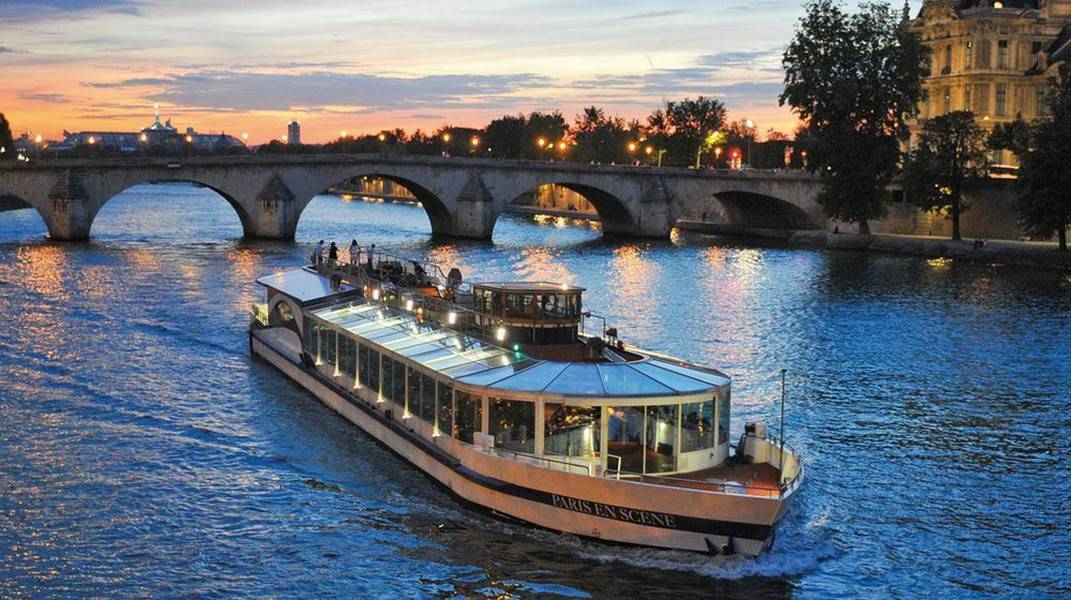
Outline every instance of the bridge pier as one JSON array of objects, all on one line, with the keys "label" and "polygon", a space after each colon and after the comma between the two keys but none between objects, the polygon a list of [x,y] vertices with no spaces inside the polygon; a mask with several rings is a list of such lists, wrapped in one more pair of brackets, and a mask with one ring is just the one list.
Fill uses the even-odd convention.
[{"label": "bridge pier", "polygon": [[499,214],[493,197],[478,173],[472,173],[456,197],[454,214],[447,212],[440,214],[433,210],[428,211],[432,227],[433,235],[471,239],[490,240]]},{"label": "bridge pier", "polygon": [[78,174],[69,170],[61,173],[47,195],[45,208],[39,211],[47,227],[50,239],[58,241],[80,241],[88,239],[94,216],[96,212]]},{"label": "bridge pier", "polygon": [[278,174],[273,174],[253,200],[252,210],[245,209],[241,203],[229,199],[237,212],[241,221],[245,237],[254,239],[291,240],[295,238],[297,224],[303,207],[299,207],[295,195]]}]

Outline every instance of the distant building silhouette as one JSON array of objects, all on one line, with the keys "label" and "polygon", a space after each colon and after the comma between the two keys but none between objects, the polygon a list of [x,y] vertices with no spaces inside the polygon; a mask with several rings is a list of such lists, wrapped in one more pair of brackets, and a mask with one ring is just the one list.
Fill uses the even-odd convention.
[{"label": "distant building silhouette", "polygon": [[224,133],[198,133],[191,127],[187,128],[185,134],[179,132],[171,123],[171,119],[161,122],[158,104],[156,105],[153,123],[137,132],[121,132],[96,130],[73,133],[63,130],[64,138],[62,142],[51,145],[50,150],[57,152],[69,151],[78,147],[94,145],[100,147],[117,148],[124,153],[135,153],[150,148],[160,148],[180,150],[188,145],[196,150],[204,152],[214,152],[244,147],[243,141]]},{"label": "distant building silhouette", "polygon": [[290,145],[300,145],[301,143],[300,122],[293,120],[288,123],[287,143]]}]

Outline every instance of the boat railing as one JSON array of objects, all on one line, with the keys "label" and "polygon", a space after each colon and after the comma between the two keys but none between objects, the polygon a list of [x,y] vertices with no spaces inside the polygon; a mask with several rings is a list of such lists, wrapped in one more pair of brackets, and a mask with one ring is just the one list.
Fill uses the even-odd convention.
[{"label": "boat railing", "polygon": [[486,448],[488,453],[535,466],[569,472],[575,472],[594,477],[597,462],[592,460],[580,458],[580,462],[574,462],[573,457],[554,457],[507,450],[499,448]]}]

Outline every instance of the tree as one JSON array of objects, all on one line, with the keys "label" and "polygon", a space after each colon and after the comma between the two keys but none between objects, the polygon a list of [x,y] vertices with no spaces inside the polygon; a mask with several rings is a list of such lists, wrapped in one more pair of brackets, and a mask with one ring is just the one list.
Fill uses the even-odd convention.
[{"label": "tree", "polygon": [[688,148],[694,149],[696,166],[698,167],[701,154],[717,140],[711,137],[718,133],[725,123],[727,114],[724,104],[716,99],[700,96],[694,100],[687,98],[681,101],[667,103],[666,112],[666,119],[672,130],[672,135],[681,139]]},{"label": "tree", "polygon": [[488,151],[488,155],[494,158],[516,159],[521,157],[526,119],[523,115],[505,115],[490,122],[485,128],[485,141]]},{"label": "tree", "polygon": [[620,117],[608,117],[600,107],[592,106],[584,109],[576,118],[572,134],[576,146],[571,157],[576,161],[605,163],[628,162],[630,158],[628,146],[633,136],[627,125]]},{"label": "tree", "polygon": [[924,210],[948,210],[952,223],[952,240],[961,241],[960,224],[960,214],[967,209],[962,200],[963,191],[983,180],[987,176],[988,162],[986,148],[987,134],[976,122],[973,113],[966,111],[956,111],[932,119],[925,123],[916,149],[908,155],[908,159],[904,172],[904,184],[909,200]]},{"label": "tree", "polygon": [[1049,81],[1049,91],[1045,103],[1047,109],[1031,128],[1031,139],[1022,161],[1019,173],[1019,209],[1021,225],[1033,236],[1050,237],[1055,234],[1058,238],[1060,250],[1067,251],[1067,230],[1071,222],[1071,171],[1068,167],[1068,158],[1071,154],[1071,63],[1063,62],[1056,73]]},{"label": "tree", "polygon": [[815,140],[824,185],[818,199],[828,216],[838,221],[858,223],[860,233],[869,233],[869,221],[884,216],[890,196],[887,187],[900,167],[900,143],[907,138],[906,120],[917,115],[919,103],[923,97],[922,81],[929,68],[929,52],[918,35],[904,27],[900,16],[887,4],[863,3],[856,14],[847,14],[838,0],[815,0],[805,5],[806,14],[797,26],[795,37],[784,54],[785,88],[779,99],[781,105],[788,105],[805,121]]},{"label": "tree", "polygon": [[989,147],[994,150],[1011,150],[1021,161],[1029,149],[1032,133],[1030,125],[1019,116],[1013,121],[1008,123],[1000,123],[995,125],[989,137],[988,142]]},{"label": "tree", "polygon": [[[569,133],[568,126],[563,116],[559,111],[549,113],[533,112],[528,115],[522,135],[521,158],[542,159],[555,156],[555,151],[548,149],[551,145],[560,143]],[[538,144],[540,140],[544,141],[542,145]]]},{"label": "tree", "polygon": [[12,160],[16,158],[13,137],[10,128],[10,126],[3,113],[0,113],[0,146],[3,150],[0,153],[0,160]]}]

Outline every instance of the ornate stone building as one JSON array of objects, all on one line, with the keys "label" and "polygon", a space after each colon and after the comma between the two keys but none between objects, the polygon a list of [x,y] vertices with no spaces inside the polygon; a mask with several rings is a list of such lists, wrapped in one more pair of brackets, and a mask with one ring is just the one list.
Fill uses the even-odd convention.
[{"label": "ornate stone building", "polygon": [[[927,97],[920,108],[919,121],[912,126],[913,139],[927,119],[958,110],[971,110],[984,128],[991,129],[995,124],[1012,121],[1019,115],[1028,120],[1035,118],[1041,109],[1048,69],[1052,63],[1068,57],[1071,34],[1071,0],[924,0],[922,10],[909,26],[920,33],[925,43],[932,51],[931,75],[924,82]],[[993,158],[996,166],[1015,167],[1011,153],[996,153]]]}]

